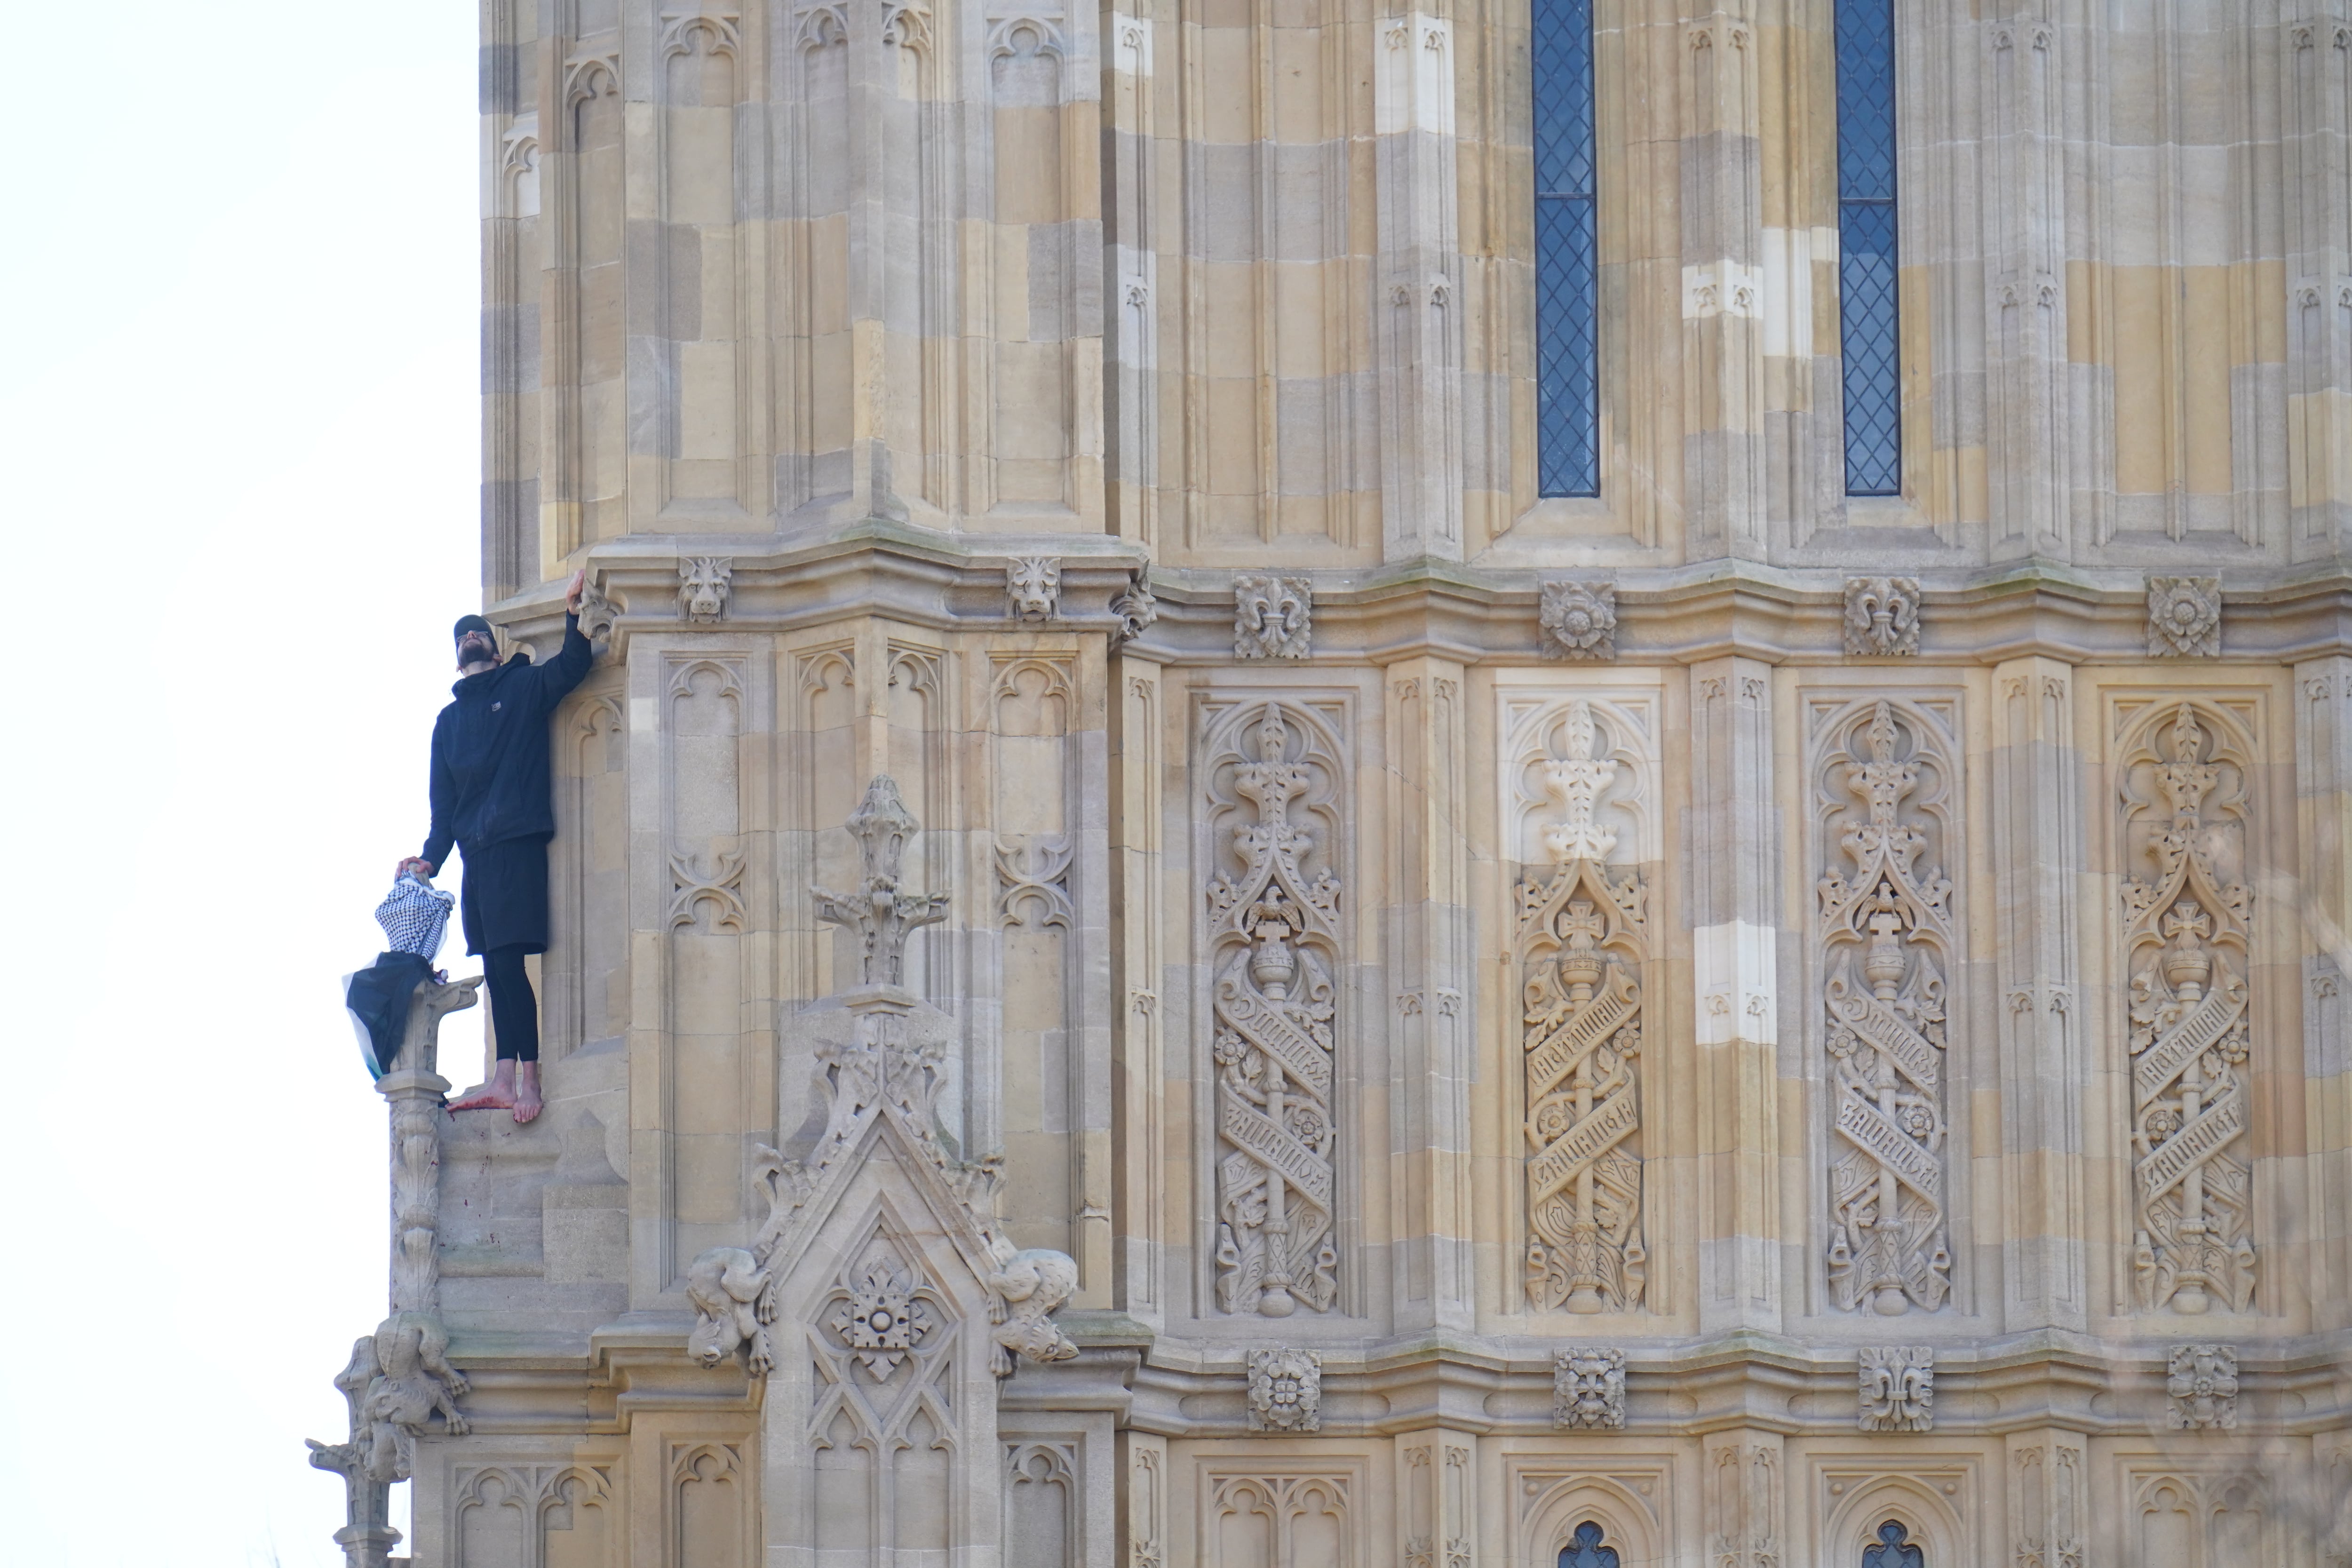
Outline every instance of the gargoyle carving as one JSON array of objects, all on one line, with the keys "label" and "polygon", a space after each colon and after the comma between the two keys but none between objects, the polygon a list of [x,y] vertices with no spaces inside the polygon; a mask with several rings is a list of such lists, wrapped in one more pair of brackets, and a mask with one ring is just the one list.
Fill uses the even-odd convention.
[{"label": "gargoyle carving", "polygon": [[453,1401],[471,1385],[446,1360],[447,1333],[436,1318],[422,1312],[398,1312],[383,1321],[373,1335],[355,1342],[351,1364],[334,1380],[351,1402],[352,1431],[346,1445],[310,1444],[315,1467],[351,1474],[353,1468],[377,1486],[411,1478],[415,1445],[436,1411],[442,1415],[447,1436],[464,1436],[470,1428]]},{"label": "gargoyle carving", "polygon": [[766,1375],[773,1362],[768,1333],[755,1309],[770,1276],[750,1251],[736,1247],[713,1247],[698,1256],[688,1268],[687,1294],[698,1317],[688,1341],[688,1351],[700,1364],[709,1368],[732,1356],[739,1346],[749,1346],[749,1368],[753,1376]]},{"label": "gargoyle carving", "polygon": [[1076,1261],[1064,1253],[1048,1249],[1008,1250],[997,1268],[985,1281],[992,1294],[991,1321],[995,1321],[993,1367],[999,1378],[1012,1375],[1016,1355],[1039,1363],[1070,1360],[1079,1355],[1079,1349],[1048,1317],[1077,1289],[1078,1279]]}]

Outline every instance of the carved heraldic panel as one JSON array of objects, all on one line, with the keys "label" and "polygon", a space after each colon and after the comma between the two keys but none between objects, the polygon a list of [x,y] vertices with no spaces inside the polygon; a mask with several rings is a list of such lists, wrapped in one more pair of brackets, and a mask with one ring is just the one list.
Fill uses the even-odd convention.
[{"label": "carved heraldic panel", "polygon": [[2124,867],[2121,893],[2127,973],[2134,1233],[2132,1273],[2139,1306],[2198,1315],[2215,1302],[2240,1313],[2251,1308],[2256,1288],[2256,1257],[2251,1237],[2252,1172],[2246,1156],[2249,964],[2253,890],[2243,882],[2249,748],[2223,716],[2185,701],[2147,715],[2120,754]]},{"label": "carved heraldic panel", "polygon": [[1837,1142],[1830,1166],[1827,1279],[1836,1308],[1891,1315],[1941,1308],[1949,1293],[1952,1264],[1947,1217],[1946,1117],[1947,975],[1955,959],[1951,884],[1941,866],[1950,831],[1950,738],[1932,717],[1908,706],[1879,701],[1838,714],[1815,774],[1825,834],[1834,833],[1842,855],[1818,882],[1832,1126]]}]

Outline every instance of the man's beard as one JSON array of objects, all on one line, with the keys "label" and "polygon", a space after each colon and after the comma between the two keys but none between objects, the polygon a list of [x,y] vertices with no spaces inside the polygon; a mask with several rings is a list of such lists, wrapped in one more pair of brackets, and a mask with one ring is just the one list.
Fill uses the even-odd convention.
[{"label": "man's beard", "polygon": [[478,663],[495,663],[497,659],[496,648],[487,646],[478,637],[470,637],[459,645],[457,658],[459,668]]}]

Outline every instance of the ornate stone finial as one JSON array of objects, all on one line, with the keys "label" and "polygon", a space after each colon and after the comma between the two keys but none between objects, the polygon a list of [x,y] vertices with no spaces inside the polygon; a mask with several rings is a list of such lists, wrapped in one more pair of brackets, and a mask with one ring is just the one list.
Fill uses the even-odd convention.
[{"label": "ornate stone finial", "polygon": [[1843,645],[1846,655],[1866,657],[1914,656],[1917,654],[1921,595],[1917,580],[1906,577],[1847,578],[1844,587]]},{"label": "ornate stone finial", "polygon": [[2151,576],[2147,580],[2147,653],[2153,658],[2218,657],[2221,653],[2221,583],[2218,576]]},{"label": "ornate stone finial", "polygon": [[1132,575],[1127,587],[1110,602],[1110,612],[1119,622],[1119,629],[1113,638],[1114,647],[1134,640],[1157,621],[1160,607],[1148,582],[1148,568],[1139,568]]},{"label": "ornate stone finial", "polygon": [[699,1364],[711,1368],[732,1357],[738,1346],[749,1347],[749,1368],[753,1376],[766,1375],[772,1364],[772,1351],[765,1327],[758,1317],[757,1303],[771,1277],[749,1250],[734,1247],[712,1247],[697,1256],[688,1270],[687,1297],[697,1311],[697,1323],[688,1341],[688,1352]]},{"label": "ornate stone finial", "polygon": [[1320,1429],[1321,1364],[1318,1353],[1296,1348],[1251,1351],[1248,1357],[1249,1398],[1247,1425],[1250,1431],[1312,1433]]},{"label": "ornate stone finial", "polygon": [[992,1366],[999,1378],[1013,1375],[1016,1356],[1039,1363],[1075,1359],[1080,1350],[1048,1317],[1075,1293],[1079,1283],[1076,1261],[1066,1254],[1049,1249],[1012,1250],[1007,1244],[998,1267],[985,1280],[992,1295],[992,1315],[1000,1320],[992,1336],[995,1345]]},{"label": "ornate stone finial", "polygon": [[1580,660],[1613,660],[1616,656],[1614,635],[1616,626],[1615,589],[1612,582],[1551,581],[1541,583],[1538,618],[1545,655],[1556,658]]},{"label": "ornate stone finial", "polygon": [[1620,1348],[1576,1347],[1557,1351],[1555,1357],[1555,1394],[1553,1423],[1556,1429],[1622,1429],[1625,1419],[1624,1352]]},{"label": "ornate stone finial", "polygon": [[1005,566],[1006,587],[1013,617],[1023,622],[1043,622],[1052,620],[1058,613],[1061,587],[1060,560],[1048,556],[1010,558]]},{"label": "ornate stone finial", "polygon": [[2168,1424],[2175,1430],[2225,1430],[2236,1427],[2238,1383],[2235,1347],[2208,1343],[2176,1345],[2170,1350],[2167,1387],[2168,1397]]},{"label": "ornate stone finial", "polygon": [[596,583],[590,581],[583,585],[577,618],[581,633],[593,640],[608,636],[622,611]]},{"label": "ornate stone finial", "polygon": [[679,563],[680,586],[678,595],[682,614],[690,621],[706,624],[717,622],[723,617],[731,590],[732,558],[718,557],[692,557]]},{"label": "ornate stone finial", "polygon": [[1867,1431],[1925,1431],[1933,1429],[1933,1347],[1929,1346],[1863,1347],[1859,1352],[1859,1428]]},{"label": "ornate stone finial", "polygon": [[907,841],[920,826],[902,803],[895,782],[887,775],[876,775],[845,826],[860,845],[861,876],[857,889],[845,894],[814,889],[818,918],[855,931],[863,945],[861,981],[866,985],[899,985],[902,980],[905,942],[913,929],[945,919],[950,896],[946,892],[911,896],[899,893],[902,857]]},{"label": "ornate stone finial", "polygon": [[1308,657],[1311,638],[1312,584],[1308,577],[1241,574],[1234,578],[1235,600],[1234,657],[1241,659],[1302,658]]}]

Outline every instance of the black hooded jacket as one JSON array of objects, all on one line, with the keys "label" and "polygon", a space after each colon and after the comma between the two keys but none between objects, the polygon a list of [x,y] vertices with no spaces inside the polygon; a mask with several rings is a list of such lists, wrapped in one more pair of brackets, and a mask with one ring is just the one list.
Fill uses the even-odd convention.
[{"label": "black hooded jacket", "polygon": [[437,717],[432,742],[430,773],[431,826],[421,856],[438,870],[445,868],[452,841],[467,848],[520,839],[551,837],[554,830],[551,794],[551,714],[590,671],[593,649],[570,615],[560,653],[544,666],[518,655],[489,670],[461,678],[452,688],[455,699]]}]

